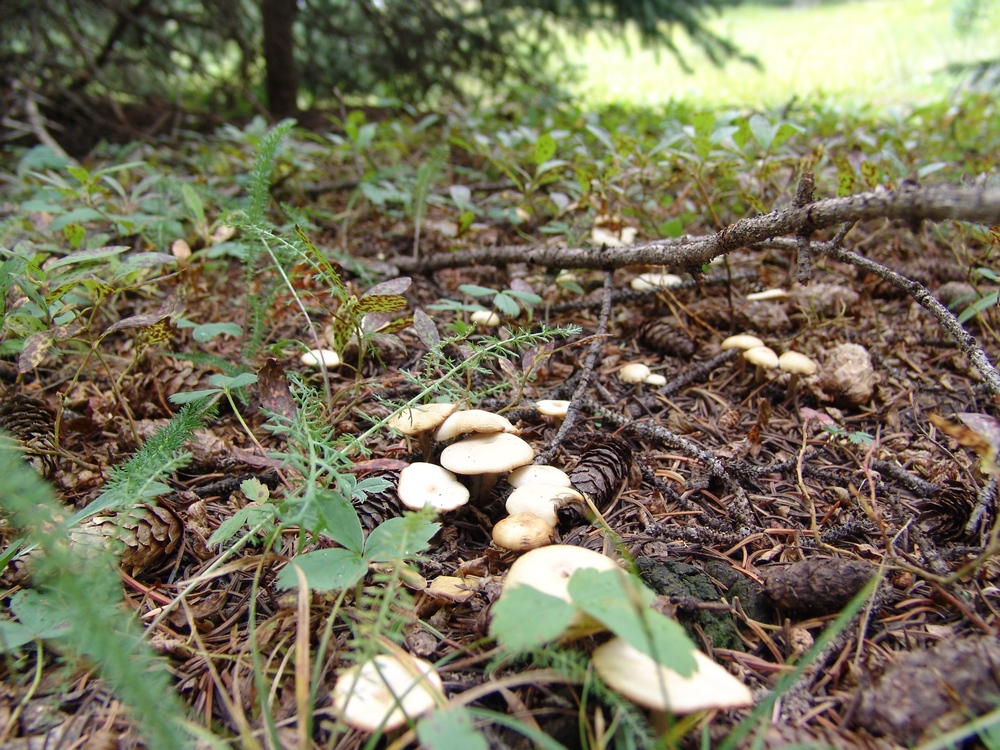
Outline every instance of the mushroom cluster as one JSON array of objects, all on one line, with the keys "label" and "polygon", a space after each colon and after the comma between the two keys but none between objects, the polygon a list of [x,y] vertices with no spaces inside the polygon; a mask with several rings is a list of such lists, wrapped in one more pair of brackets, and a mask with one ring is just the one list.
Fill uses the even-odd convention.
[{"label": "mushroom cluster", "polygon": [[619,371],[618,375],[620,380],[626,383],[635,385],[637,390],[641,384],[651,385],[655,387],[659,387],[666,384],[666,378],[662,375],[655,373],[646,365],[642,363],[635,362],[624,365]]},{"label": "mushroom cluster", "polygon": [[345,670],[338,679],[332,691],[333,711],[347,725],[366,732],[391,731],[419,717],[444,701],[442,680],[430,663],[401,652],[398,657],[382,654]]},{"label": "mushroom cluster", "polygon": [[755,366],[755,383],[763,383],[767,370],[776,369],[789,373],[788,394],[793,395],[797,387],[801,376],[813,376],[818,370],[817,364],[807,356],[795,351],[787,351],[779,356],[774,350],[764,344],[762,340],[752,335],[743,333],[727,337],[721,344],[722,349],[740,349],[744,360]]},{"label": "mushroom cluster", "polygon": [[[397,490],[401,503],[414,510],[429,506],[443,512],[453,510],[466,504],[470,498],[480,501],[487,497],[498,475],[533,461],[534,452],[529,444],[517,436],[518,429],[502,416],[479,409],[458,410],[455,404],[430,404],[402,410],[387,422],[390,427],[408,436],[419,439],[423,457],[430,458],[432,441],[443,442],[455,440],[441,452],[440,465],[416,461],[401,471]],[[456,477],[465,476],[468,487]]]},{"label": "mushroom cluster", "polygon": [[545,465],[526,465],[512,471],[507,480],[514,489],[507,498],[505,507],[509,515],[495,524],[492,533],[494,544],[504,549],[519,552],[523,552],[547,545],[553,541],[558,520],[557,510],[571,504],[584,502],[584,495],[572,488],[569,476],[558,468]]}]

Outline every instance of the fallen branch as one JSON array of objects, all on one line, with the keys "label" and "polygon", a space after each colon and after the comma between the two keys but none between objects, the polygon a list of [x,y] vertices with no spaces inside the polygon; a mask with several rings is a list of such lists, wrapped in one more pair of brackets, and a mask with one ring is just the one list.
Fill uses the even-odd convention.
[{"label": "fallen branch", "polygon": [[667,266],[677,268],[697,268],[724,254],[776,238],[848,223],[882,218],[900,220],[916,225],[925,220],[937,221],[956,220],[993,224],[1000,223],[1000,189],[972,188],[942,184],[925,187],[910,187],[899,190],[869,192],[847,197],[821,200],[803,206],[740,220],[714,235],[699,238],[684,237],[614,248],[570,248],[536,245],[514,245],[486,247],[452,253],[443,253],[419,259],[398,256],[388,261],[402,273],[425,273],[441,269],[480,265],[499,265],[518,262],[558,268],[592,268],[608,270],[633,265]]}]

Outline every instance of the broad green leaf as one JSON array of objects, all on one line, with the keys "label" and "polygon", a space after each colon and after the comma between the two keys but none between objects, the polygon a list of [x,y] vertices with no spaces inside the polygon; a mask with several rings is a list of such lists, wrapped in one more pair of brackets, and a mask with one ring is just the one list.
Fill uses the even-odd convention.
[{"label": "broad green leaf", "polygon": [[459,290],[465,294],[475,297],[482,297],[491,296],[497,294],[496,290],[473,284],[463,284],[459,286]]},{"label": "broad green leaf", "polygon": [[41,363],[53,342],[53,334],[49,329],[29,335],[24,341],[18,358],[17,371],[21,374],[31,371]]},{"label": "broad green leaf", "polygon": [[459,218],[457,234],[460,235],[467,231],[471,226],[475,218],[475,213],[471,210],[464,210]]},{"label": "broad green leaf", "polygon": [[183,405],[216,395],[220,393],[220,389],[212,388],[214,389],[205,389],[175,393],[169,396],[169,400],[174,403]]},{"label": "broad green leaf", "polygon": [[636,578],[614,571],[599,571],[591,569],[581,569],[574,573],[569,582],[569,592],[574,604],[638,650],[686,677],[697,669],[692,653],[696,647],[680,625],[650,607],[656,596]]},{"label": "broad green leaf", "polygon": [[248,386],[256,383],[258,379],[257,374],[246,372],[233,377],[229,377],[221,374],[217,374],[210,376],[209,383],[212,387],[223,389],[236,389]]},{"label": "broad green leaf", "polygon": [[473,716],[468,709],[461,706],[435,709],[430,715],[420,721],[417,726],[417,737],[421,747],[427,750],[454,750],[458,748],[465,750],[488,750],[489,745],[484,736],[473,728]]},{"label": "broad green leaf", "polygon": [[784,122],[781,123],[773,140],[773,147],[777,148],[784,144],[787,140],[793,136],[794,134],[804,132],[804,129],[792,123]]},{"label": "broad green leaf", "polygon": [[107,246],[96,248],[76,251],[54,261],[47,266],[47,270],[50,271],[56,268],[83,263],[94,262],[116,256],[130,249],[128,246]]},{"label": "broad green leaf", "polygon": [[428,546],[430,540],[442,526],[438,523],[434,522],[419,514],[407,514],[402,517],[394,518],[385,521],[371,532],[365,545],[365,558],[373,562],[392,562],[413,557]]},{"label": "broad green leaf", "polygon": [[258,478],[254,477],[253,478],[245,480],[240,484],[241,491],[250,502],[261,503],[267,502],[270,492],[267,486],[262,483]]},{"label": "broad green leaf", "polygon": [[537,167],[535,175],[537,178],[546,173],[563,167],[568,165],[570,162],[558,159],[554,159],[547,161]]},{"label": "broad green leaf", "polygon": [[198,194],[190,184],[185,183],[181,187],[182,194],[185,202],[191,212],[193,217],[198,225],[205,225],[206,221],[203,202]]},{"label": "broad green leaf", "polygon": [[878,165],[871,161],[865,160],[860,165],[862,176],[867,186],[870,190],[874,189],[881,181],[882,170]]},{"label": "broad green leaf", "polygon": [[78,181],[82,184],[88,183],[91,179],[90,173],[87,169],[77,166],[71,165],[66,167],[66,171]]},{"label": "broad green leaf", "polygon": [[60,215],[51,221],[50,228],[53,231],[62,231],[68,224],[100,220],[104,218],[100,212],[91,208],[77,208]]},{"label": "broad green leaf", "polygon": [[710,134],[714,131],[715,123],[715,115],[710,112],[704,112],[693,115],[692,123],[698,135],[706,135]]},{"label": "broad green leaf", "polygon": [[205,343],[220,335],[224,334],[233,337],[238,337],[242,335],[242,329],[239,325],[232,323],[210,323],[204,324],[196,325],[192,331],[192,335],[195,340],[200,343]]},{"label": "broad green leaf", "polygon": [[753,114],[748,121],[749,128],[758,144],[766,151],[771,149],[774,139],[778,129],[778,125],[773,125],[763,116],[759,114]]},{"label": "broad green leaf", "polygon": [[55,639],[69,634],[74,626],[67,616],[52,600],[33,590],[22,590],[12,596],[8,608],[17,617],[18,622],[0,620],[0,653],[13,650],[31,641]]},{"label": "broad green leaf", "polygon": [[361,524],[356,511],[351,503],[339,495],[324,489],[317,489],[316,494],[318,510],[322,527],[321,532],[345,548],[360,555],[364,549],[364,538]]},{"label": "broad green leaf", "polygon": [[856,192],[856,178],[854,170],[852,166],[846,157],[837,157],[834,160],[838,173],[838,186],[837,193],[838,197],[844,197],[852,194]]},{"label": "broad green leaf", "polygon": [[684,228],[682,223],[679,219],[675,218],[662,223],[659,227],[659,231],[664,237],[675,238],[680,237],[683,233]]},{"label": "broad green leaf", "polygon": [[520,308],[515,300],[505,293],[495,294],[493,301],[494,306],[506,317],[517,317],[520,313]]},{"label": "broad green leaf", "polygon": [[73,222],[63,227],[63,234],[66,239],[75,250],[79,250],[86,238],[86,230],[82,224]]},{"label": "broad green leaf", "polygon": [[997,305],[1000,300],[1000,293],[996,292],[992,292],[965,308],[958,317],[958,322],[963,323],[987,309]]},{"label": "broad green leaf", "polygon": [[419,308],[414,311],[413,318],[413,327],[416,334],[428,349],[432,349],[440,344],[441,339],[432,318]]},{"label": "broad green leaf", "polygon": [[540,167],[546,162],[552,159],[556,151],[556,142],[551,134],[546,133],[540,136],[535,144],[535,151],[534,156],[535,164]]},{"label": "broad green leaf", "polygon": [[300,568],[304,573],[310,589],[320,591],[327,591],[352,587],[363,578],[369,567],[365,559],[351,550],[336,548],[323,549],[296,556],[277,576],[276,585],[282,589],[297,588],[298,582],[294,567]]},{"label": "broad green leaf", "polygon": [[568,627],[576,609],[573,605],[526,585],[519,585],[503,593],[502,597],[493,605],[490,635],[504,648],[517,652],[539,647],[559,637]]}]

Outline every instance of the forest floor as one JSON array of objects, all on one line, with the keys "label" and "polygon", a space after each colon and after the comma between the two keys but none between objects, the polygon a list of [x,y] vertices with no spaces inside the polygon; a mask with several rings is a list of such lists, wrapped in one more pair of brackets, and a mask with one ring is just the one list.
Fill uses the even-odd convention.
[{"label": "forest floor", "polygon": [[[997,187],[996,107],[987,100],[916,114],[903,123],[857,122],[836,113],[797,121],[695,118],[681,122],[634,113],[531,112],[520,119],[351,120],[319,134],[291,131],[268,158],[261,123],[171,143],[106,147],[73,166],[42,150],[8,153],[2,215],[4,315],[0,418],[70,514],[124,486],[115,470],[179,412],[175,394],[212,390],[219,404],[186,442],[187,459],[152,467],[158,484],[83,521],[91,536],[117,538],[124,601],[163,660],[203,747],[300,747],[306,728],[315,747],[363,747],[370,737],[336,718],[329,691],[359,649],[407,652],[436,664],[446,700],[468,708],[490,748],[652,746],[750,747],[931,747],[943,731],[987,743],[997,719],[973,726],[1000,698],[1000,589],[994,483],[964,444],[992,451],[996,396],[952,335],[914,297],[873,272],[820,252],[795,260],[795,239],[739,246],[718,263],[672,264],[669,240],[660,263],[532,264],[528,251],[612,259],[634,241],[709,237],[743,217],[792,206],[803,171],[815,172],[818,199],[875,188],[883,196],[913,179]],[[449,401],[506,415],[537,456],[567,472],[600,513],[562,509],[554,540],[627,561],[699,647],[750,689],[759,708],[700,712],[658,724],[632,705],[597,689],[586,656],[608,636],[599,634],[514,659],[491,640],[491,611],[516,554],[491,543],[510,488],[501,477],[487,498],[438,517],[440,528],[406,568],[369,567],[363,589],[316,584],[305,600],[277,578],[296,555],[337,547],[338,531],[308,514],[314,487],[350,497],[353,479],[386,478],[389,488],[354,495],[365,534],[401,512],[394,490],[400,469],[417,460],[441,460],[384,423],[403,404]],[[0,668],[0,745],[7,748],[146,746],[128,715],[129,696],[112,690],[89,661],[50,631],[8,649]],[[992,361],[998,356],[995,266],[1000,235],[984,225],[875,218],[814,233],[924,286],[955,313],[977,304],[965,325]],[[819,365],[811,377],[755,367],[721,343],[735,333],[752,333],[777,352],[798,351]],[[9,559],[0,598],[11,624],[32,581],[31,555]],[[319,339],[338,346],[345,363],[321,372],[300,359]],[[538,410],[542,399],[570,400],[580,409],[570,431]],[[304,442],[274,429],[275,412],[316,417]],[[635,291],[631,282],[661,265],[681,278],[676,286]],[[384,314],[365,292],[375,290],[401,324],[390,334],[362,316]],[[666,385],[624,383],[622,367],[644,362]],[[267,167],[264,214],[253,219],[254,164]],[[468,321],[477,306],[502,312],[501,324],[478,328]],[[338,267],[328,267],[296,236],[295,225]],[[24,532],[9,517],[2,528],[5,548]],[[459,593],[433,587],[442,575],[462,578]],[[385,747],[416,742],[404,729],[386,735]]]}]

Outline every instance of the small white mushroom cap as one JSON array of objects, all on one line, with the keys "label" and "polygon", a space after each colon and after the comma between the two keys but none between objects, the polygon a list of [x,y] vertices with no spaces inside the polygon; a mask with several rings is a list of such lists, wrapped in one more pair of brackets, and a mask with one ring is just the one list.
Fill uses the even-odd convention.
[{"label": "small white mushroom cap", "polygon": [[652,373],[650,369],[647,365],[640,363],[630,363],[622,367],[618,374],[619,377],[623,382],[633,384],[643,383]]},{"label": "small white mushroom cap", "polygon": [[536,407],[539,413],[546,416],[561,418],[565,417],[568,411],[569,406],[571,402],[567,400],[558,400],[544,399],[536,401]]},{"label": "small white mushroom cap", "polygon": [[454,412],[443,421],[434,433],[435,440],[443,442],[463,434],[474,433],[489,433],[500,432],[517,433],[516,428],[503,416],[480,409],[471,409]]},{"label": "small white mushroom cap", "polygon": [[384,653],[344,671],[338,679],[332,691],[333,711],[345,723],[357,729],[368,732],[393,730],[431,710],[443,696],[443,683],[430,663],[408,655],[405,662]]},{"label": "small white mushroom cap", "polygon": [[721,349],[725,350],[735,348],[743,350],[747,350],[756,347],[760,347],[764,346],[764,342],[757,337],[747,334],[739,334],[730,336],[723,340],[721,344]]},{"label": "small white mushroom cap", "polygon": [[805,355],[794,351],[786,351],[779,356],[778,361],[778,367],[782,370],[797,375],[804,375],[808,376],[816,373],[818,369],[817,365],[812,359]]},{"label": "small white mushroom cap", "polygon": [[742,356],[749,362],[761,368],[768,369],[773,369],[778,367],[779,361],[778,355],[771,349],[765,346],[759,346],[745,350]]},{"label": "small white mushroom cap", "polygon": [[668,711],[675,714],[686,714],[704,710],[747,707],[753,705],[753,696],[748,688],[702,652],[694,651],[693,655],[697,664],[697,671],[686,677],[658,663],[620,638],[614,638],[593,651],[592,660],[595,670],[608,685],[637,704],[656,711]]},{"label": "small white mushroom cap", "polygon": [[[502,593],[521,585],[529,586],[543,593],[571,603],[568,587],[569,581],[574,572],[581,569],[594,569],[599,571],[616,570],[623,576],[627,575],[613,559],[588,549],[569,545],[550,545],[529,551],[515,561],[504,579]],[[603,626],[579,610],[571,618],[566,635],[574,637],[603,630]]]},{"label": "small white mushroom cap", "polygon": [[493,527],[492,538],[495,545],[504,549],[517,552],[523,552],[551,544],[554,537],[554,527],[534,513],[516,513],[502,519]]},{"label": "small white mushroom cap", "polygon": [[500,325],[501,321],[500,317],[496,312],[487,310],[478,310],[471,313],[470,320],[476,325],[484,327],[491,327]]},{"label": "small white mushroom cap", "polygon": [[329,368],[336,367],[342,364],[342,360],[340,356],[337,352],[330,349],[313,349],[302,354],[300,360],[304,365],[318,367],[322,361],[323,366]]},{"label": "small white mushroom cap", "polygon": [[660,387],[666,385],[667,382],[666,377],[658,373],[651,373],[643,382],[648,385],[656,387]]},{"label": "small white mushroom cap", "polygon": [[499,432],[468,437],[445,448],[440,457],[441,464],[452,472],[462,475],[497,474],[528,464],[534,459],[534,452],[530,445],[520,438],[509,433]]},{"label": "small white mushroom cap", "polygon": [[508,496],[505,506],[508,513],[512,515],[526,512],[535,514],[554,527],[558,522],[556,510],[570,503],[584,503],[584,496],[574,489],[562,486],[537,483],[530,483],[518,487]]},{"label": "small white mushroom cap", "polygon": [[448,403],[436,403],[404,409],[387,421],[388,426],[406,435],[412,436],[435,428],[442,424],[449,415],[456,411],[458,404]]},{"label": "small white mushroom cap", "polygon": [[507,478],[507,482],[513,487],[518,488],[528,484],[537,483],[567,487],[571,487],[571,482],[569,476],[561,470],[553,466],[533,464],[520,467],[512,471]]},{"label": "small white mushroom cap", "polygon": [[414,462],[400,471],[396,494],[405,507],[416,510],[429,506],[443,512],[451,511],[468,503],[470,496],[468,489],[457,480],[456,476],[449,471],[435,464]]},{"label": "small white mushroom cap", "polygon": [[749,301],[763,301],[787,298],[789,295],[787,291],[783,289],[773,288],[759,292],[747,294],[745,298]]},{"label": "small white mushroom cap", "polygon": [[669,289],[678,287],[684,283],[682,278],[674,274],[664,273],[651,272],[640,274],[631,280],[630,285],[633,290],[640,291],[661,288]]}]

